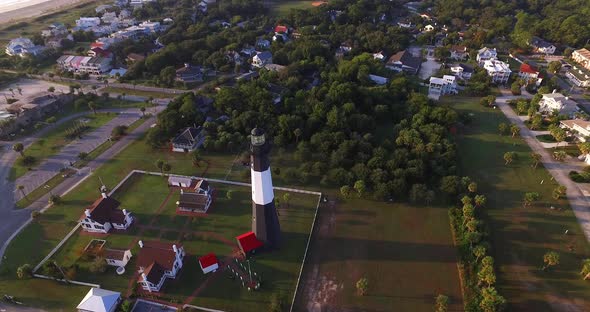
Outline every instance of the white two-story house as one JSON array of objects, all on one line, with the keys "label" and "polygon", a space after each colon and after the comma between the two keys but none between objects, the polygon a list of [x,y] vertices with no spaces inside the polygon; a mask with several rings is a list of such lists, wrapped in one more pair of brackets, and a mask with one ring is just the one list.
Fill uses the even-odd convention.
[{"label": "white two-story house", "polygon": [[138,243],[140,247],[137,263],[139,276],[137,281],[143,289],[150,292],[159,292],[167,278],[175,279],[179,271],[183,266],[183,261],[185,254],[183,247],[180,245],[156,241],[148,241],[144,242],[140,240]]},{"label": "white two-story house", "polygon": [[431,77],[430,79],[428,97],[435,100],[439,100],[440,96],[452,94],[457,94],[456,81],[456,77],[451,75],[445,75],[441,78],[435,77]]},{"label": "white two-story house", "polygon": [[84,214],[80,217],[79,222],[81,223],[82,229],[88,232],[99,233],[107,233],[113,229],[118,230],[125,230],[130,227],[134,219],[130,212],[125,209],[118,209],[120,203],[116,200],[110,197],[106,193],[102,193],[101,198],[97,199],[93,204],[85,209]]},{"label": "white two-story house", "polygon": [[485,61],[492,60],[496,60],[497,58],[497,52],[495,48],[492,49],[485,47],[477,51],[478,52],[476,58],[477,63],[481,66]]},{"label": "white two-story house", "polygon": [[507,63],[494,59],[490,60],[483,61],[483,67],[491,78],[492,82],[498,84],[503,84],[507,83],[512,72]]},{"label": "white two-story house", "polygon": [[539,102],[539,112],[546,114],[551,114],[556,113],[569,116],[573,115],[578,109],[577,103],[560,93],[554,91],[553,93],[547,94],[543,94],[542,98]]}]

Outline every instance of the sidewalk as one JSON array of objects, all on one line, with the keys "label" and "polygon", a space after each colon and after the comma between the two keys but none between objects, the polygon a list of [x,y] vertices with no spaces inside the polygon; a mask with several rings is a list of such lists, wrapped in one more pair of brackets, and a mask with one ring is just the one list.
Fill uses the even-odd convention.
[{"label": "sidewalk", "polygon": [[[92,132],[87,134],[83,134],[81,138],[73,141],[60,150],[59,153],[48,158],[35,168],[16,180],[16,185],[24,185],[24,194],[28,194],[48,182],[51,178],[60,173],[60,170],[77,161],[79,152],[84,152],[89,153],[110,138],[112,130],[117,126],[122,125],[130,125],[141,117],[141,113],[136,109],[127,109],[119,113],[119,115],[104,125]],[[14,195],[17,202],[22,198],[22,192],[16,190]]]}]

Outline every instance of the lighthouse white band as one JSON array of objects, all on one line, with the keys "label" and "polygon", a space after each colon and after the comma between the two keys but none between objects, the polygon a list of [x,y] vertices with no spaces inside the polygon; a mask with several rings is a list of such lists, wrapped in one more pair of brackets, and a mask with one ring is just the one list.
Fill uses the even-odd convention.
[{"label": "lighthouse white band", "polygon": [[274,197],[270,167],[268,169],[262,172],[257,172],[252,169],[251,172],[252,196],[252,199],[255,204],[264,205],[271,203],[273,201]]}]

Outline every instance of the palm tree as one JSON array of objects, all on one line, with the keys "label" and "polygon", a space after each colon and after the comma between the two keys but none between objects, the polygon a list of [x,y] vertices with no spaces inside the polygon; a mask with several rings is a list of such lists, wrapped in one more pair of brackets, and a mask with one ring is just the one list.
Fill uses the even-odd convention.
[{"label": "palm tree", "polygon": [[536,169],[538,165],[541,161],[542,157],[542,155],[538,153],[532,153],[530,154],[532,161],[532,167]]},{"label": "palm tree", "polygon": [[156,167],[159,169],[163,176],[163,169],[165,162],[163,160],[159,159],[155,162]]},{"label": "palm tree", "polygon": [[13,97],[15,96],[13,88],[9,88],[9,90],[12,94],[12,98]]},{"label": "palm tree", "polygon": [[299,128],[298,128],[294,130],[294,134],[296,139],[296,144],[298,144],[298,141],[300,137],[302,134],[302,130]]},{"label": "palm tree", "polygon": [[506,152],[503,157],[505,161],[505,165],[507,165],[511,163],[514,159],[516,157],[516,153],[514,152]]},{"label": "palm tree", "polygon": [[559,264],[560,260],[559,254],[553,251],[548,251],[550,252],[545,253],[543,257],[544,266],[542,268],[543,272],[544,271],[549,268],[549,267],[554,266]]},{"label": "palm tree", "polygon": [[567,153],[566,152],[562,150],[557,150],[559,151],[555,151],[553,154],[554,159],[558,161],[564,161],[566,159],[567,155]]},{"label": "palm tree", "polygon": [[516,125],[513,124],[510,128],[511,134],[512,132],[512,137],[514,137],[520,133],[520,128]]},{"label": "palm tree", "polygon": [[537,201],[540,197],[539,193],[535,192],[526,192],[523,199],[523,205],[526,207],[532,205],[533,202]]},{"label": "palm tree", "polygon": [[17,143],[13,145],[13,150],[16,152],[20,153],[21,157],[23,157],[25,156],[24,151],[24,147],[22,143]]},{"label": "palm tree", "polygon": [[584,259],[582,262],[582,269],[580,273],[582,276],[583,274],[583,279],[586,280],[590,279],[590,259]]},{"label": "palm tree", "polygon": [[357,291],[360,296],[364,296],[366,293],[368,289],[369,281],[366,277],[362,277],[357,281],[356,286]]},{"label": "palm tree", "polygon": [[480,261],[478,260],[484,257],[487,251],[484,245],[478,245],[473,248],[473,253],[476,258],[476,262]]},{"label": "palm tree", "polygon": [[25,188],[24,185],[18,185],[17,188],[20,192],[21,190],[21,193],[23,197],[23,198],[27,198],[27,196],[24,191]]},{"label": "palm tree", "polygon": [[475,182],[471,182],[468,186],[468,191],[472,193],[478,192],[477,191],[477,183]]},{"label": "palm tree", "polygon": [[449,297],[441,294],[439,294],[436,298],[436,302],[435,311],[438,312],[446,312],[448,311]]},{"label": "palm tree", "polygon": [[142,113],[142,117],[145,117],[145,114],[146,108],[142,106],[141,108],[140,106],[140,110]]},{"label": "palm tree", "polygon": [[96,109],[96,105],[93,101],[89,101],[91,102],[88,102],[88,106],[90,110],[91,109],[95,115],[97,114]]},{"label": "palm tree", "polygon": [[478,207],[484,206],[487,200],[485,195],[476,195],[474,199],[475,206]]}]

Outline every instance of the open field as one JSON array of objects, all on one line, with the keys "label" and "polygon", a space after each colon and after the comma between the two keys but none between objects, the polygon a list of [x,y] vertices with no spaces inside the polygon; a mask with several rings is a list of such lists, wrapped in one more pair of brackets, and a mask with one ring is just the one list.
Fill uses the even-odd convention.
[{"label": "open field", "polygon": [[313,7],[311,3],[315,1],[303,0],[271,0],[266,2],[267,7],[268,7],[273,15],[284,15],[288,13],[292,9],[308,9]]},{"label": "open field", "polygon": [[56,154],[73,139],[67,139],[66,134],[78,125],[82,124],[88,127],[83,133],[82,135],[88,134],[113,119],[117,115],[114,113],[99,113],[95,115],[92,114],[76,119],[64,123],[55,128],[33,144],[24,151],[25,156],[31,156],[35,158],[35,164],[29,166],[25,166],[19,161],[16,162],[14,167],[14,175],[11,174],[11,177],[17,178],[22,176],[27,173],[29,167],[34,167],[48,158]]},{"label": "open field", "polygon": [[[356,199],[350,199],[337,202],[320,210],[304,273],[303,285],[296,304],[296,311],[306,311],[322,308],[329,311],[433,311],[434,299],[438,294],[445,294],[451,298],[450,310],[457,311],[462,310],[463,306],[457,264],[456,250],[452,242],[447,209],[442,207],[414,206],[402,203],[387,203]],[[355,283],[362,277],[367,277],[369,281],[369,289],[366,296],[356,296]]]},{"label": "open field", "polygon": [[116,94],[121,94],[125,93],[126,95],[130,95],[139,96],[147,98],[151,97],[156,98],[167,98],[174,97],[175,95],[167,93],[157,92],[146,91],[140,90],[128,89],[112,87],[105,87],[100,90],[100,92],[106,92]]},{"label": "open field", "polygon": [[[590,248],[566,200],[555,200],[550,196],[556,184],[546,170],[541,168],[533,169],[530,164],[530,149],[522,139],[509,136],[500,136],[497,131],[499,122],[508,122],[501,111],[484,108],[478,104],[479,98],[468,98],[452,97],[447,101],[460,112],[470,114],[473,120],[463,130],[463,134],[458,137],[458,153],[460,164],[460,173],[471,177],[479,184],[479,188],[488,198],[484,216],[489,228],[494,247],[493,252],[497,264],[498,290],[509,301],[508,311],[538,311],[561,310],[580,311],[590,309],[590,284],[580,278],[581,260],[590,256]],[[543,254],[548,251],[557,251],[560,255],[560,264],[545,273],[540,269],[543,264]],[[522,199],[525,192],[538,192],[541,196],[540,200],[528,208],[523,207]],[[503,154],[508,151],[515,151],[518,155],[518,159],[508,166],[504,165]],[[569,230],[568,235],[564,235],[565,230]],[[558,209],[551,210],[551,205]]]}]

